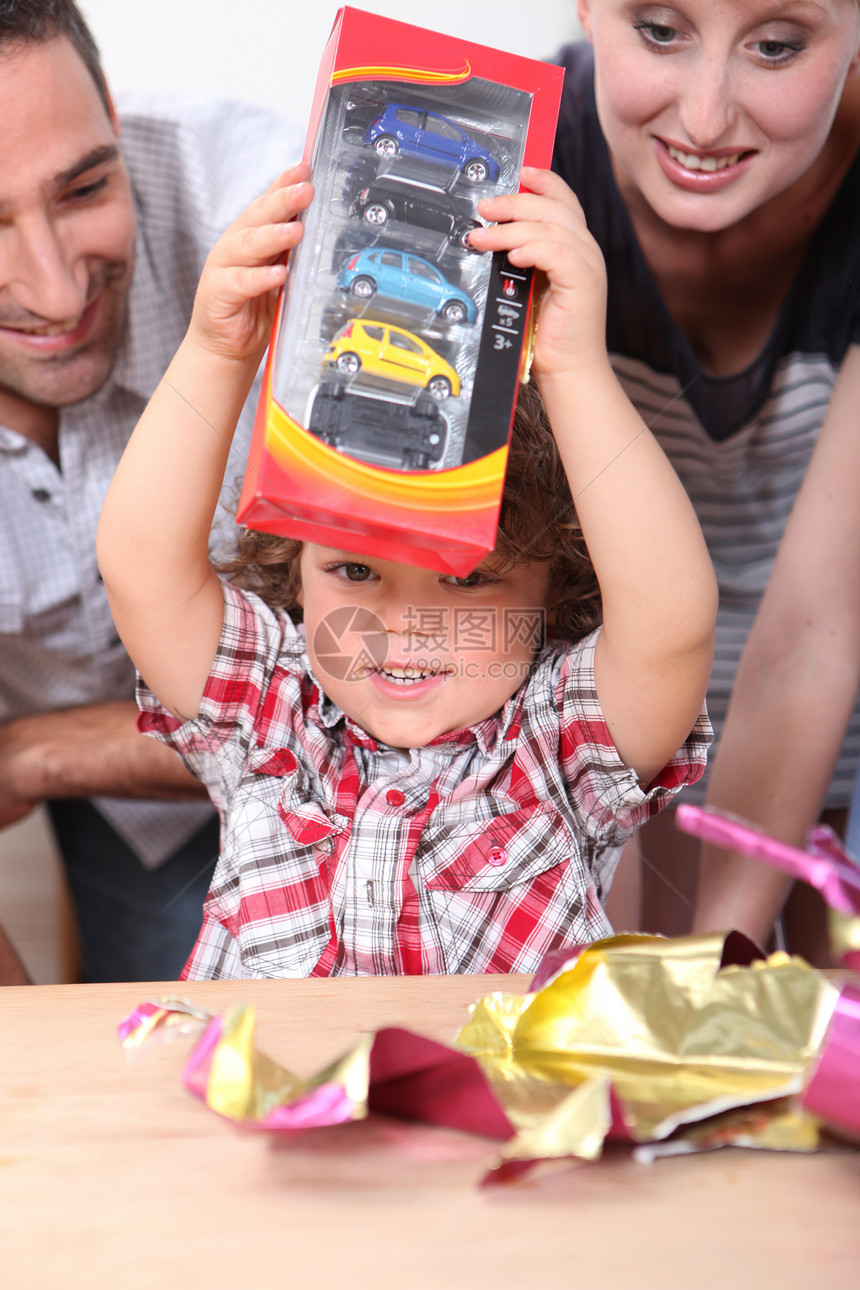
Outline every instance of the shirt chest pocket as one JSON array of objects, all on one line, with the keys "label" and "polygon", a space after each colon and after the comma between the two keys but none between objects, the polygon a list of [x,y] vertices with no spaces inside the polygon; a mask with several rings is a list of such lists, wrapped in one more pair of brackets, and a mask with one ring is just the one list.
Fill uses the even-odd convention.
[{"label": "shirt chest pocket", "polygon": [[239,882],[230,884],[234,900],[228,921],[221,901],[221,918],[237,941],[243,966],[250,974],[266,976],[310,975],[318,967],[332,937],[330,862],[344,822],[315,799],[312,782],[289,749],[255,750],[249,757],[243,785],[244,808],[234,817],[238,824],[230,845]]},{"label": "shirt chest pocket", "polygon": [[278,820],[277,827],[272,820],[274,850],[279,850],[277,833],[285,833],[289,852],[297,856],[307,853],[319,859],[332,854],[336,837],[347,825],[347,821],[326,807],[310,772],[298,762],[296,755],[287,748],[255,749],[248,758],[246,784],[251,795],[257,792],[275,807]]},{"label": "shirt chest pocket", "polygon": [[454,891],[466,893],[499,892],[535,882],[540,876],[567,864],[576,851],[576,845],[567,823],[551,803],[541,803],[495,816],[486,821],[432,828],[425,831],[421,849],[427,859],[419,868],[424,887],[430,891]]}]

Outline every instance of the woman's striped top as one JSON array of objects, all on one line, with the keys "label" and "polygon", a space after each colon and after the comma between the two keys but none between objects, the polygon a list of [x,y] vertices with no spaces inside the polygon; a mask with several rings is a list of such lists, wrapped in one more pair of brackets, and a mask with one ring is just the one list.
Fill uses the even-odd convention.
[{"label": "woman's striped top", "polygon": [[[721,585],[717,645],[708,705],[717,734],[722,725],[740,653],[764,590],[784,527],[822,423],[847,347],[860,339],[860,157],[856,158],[809,248],[764,350],[745,371],[725,378],[703,373],[694,351],[667,310],[640,247],[614,178],[595,107],[593,54],[589,44],[566,46],[558,59],[567,68],[554,164],[581,200],[589,227],[605,255],[609,282],[607,337],[612,363],[630,397],[672,461],[695,506]],[[828,798],[831,805],[847,803],[860,759],[860,713],[857,709]],[[705,780],[687,793],[703,798]]]}]

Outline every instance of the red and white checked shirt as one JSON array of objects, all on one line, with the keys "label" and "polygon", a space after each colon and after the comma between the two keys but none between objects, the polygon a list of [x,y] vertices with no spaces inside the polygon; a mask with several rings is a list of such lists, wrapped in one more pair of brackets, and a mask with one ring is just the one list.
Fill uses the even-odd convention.
[{"label": "red and white checked shirt", "polygon": [[222,817],[222,852],[204,908],[204,924],[183,976],[194,979],[376,974],[534,972],[546,951],[589,941],[612,931],[600,906],[625,839],[683,786],[701,776],[712,732],[703,714],[686,742],[645,793],[618,756],[596,698],[593,665],[596,632],[576,644],[554,644],[542,650],[529,678],[496,715],[468,729],[445,734],[421,749],[400,750],[376,743],[325,696],[310,671],[302,629],[255,597],[225,585],[225,618],[219,647],[197,718],[180,725],[139,682],[140,728],[174,747],[207,787]]}]

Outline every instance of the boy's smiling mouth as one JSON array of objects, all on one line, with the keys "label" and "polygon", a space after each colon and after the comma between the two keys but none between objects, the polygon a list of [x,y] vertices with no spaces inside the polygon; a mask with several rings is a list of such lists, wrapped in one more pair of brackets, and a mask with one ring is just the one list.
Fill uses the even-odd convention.
[{"label": "boy's smiling mouth", "polygon": [[398,697],[417,696],[437,687],[448,678],[449,671],[439,664],[421,666],[385,662],[372,668],[368,668],[365,676],[381,693]]},{"label": "boy's smiling mouth", "polygon": [[410,685],[436,674],[434,669],[423,670],[416,667],[409,666],[403,667],[383,666],[376,669],[378,673],[387,679],[399,684]]}]

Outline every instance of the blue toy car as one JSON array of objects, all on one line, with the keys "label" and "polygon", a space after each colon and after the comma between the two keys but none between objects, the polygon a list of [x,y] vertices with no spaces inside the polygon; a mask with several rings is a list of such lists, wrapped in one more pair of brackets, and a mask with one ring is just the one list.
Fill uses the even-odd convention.
[{"label": "blue toy car", "polygon": [[472,183],[498,182],[501,167],[495,157],[453,121],[443,115],[404,104],[390,102],[366,130],[363,142],[383,158],[392,158],[401,153],[454,168]]},{"label": "blue toy car", "polygon": [[376,294],[432,310],[449,322],[474,324],[478,310],[472,298],[453,284],[429,261],[419,256],[389,247],[376,246],[358,252],[351,256],[338,274],[336,286],[360,300],[368,300]]}]

